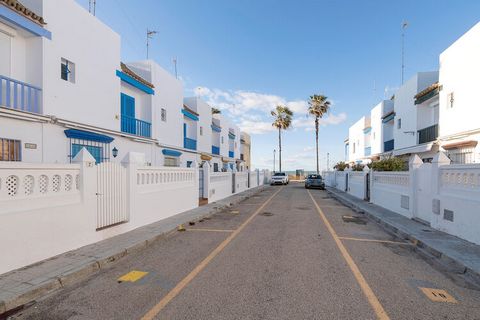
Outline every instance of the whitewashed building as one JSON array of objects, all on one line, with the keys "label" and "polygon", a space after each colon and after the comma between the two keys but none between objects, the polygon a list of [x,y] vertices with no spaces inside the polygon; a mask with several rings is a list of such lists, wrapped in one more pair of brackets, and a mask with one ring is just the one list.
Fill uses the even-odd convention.
[{"label": "whitewashed building", "polygon": [[439,93],[439,142],[453,163],[467,163],[480,162],[480,124],[479,120],[480,112],[478,105],[478,93],[480,86],[480,23],[478,23],[440,54],[440,83],[441,89]]},{"label": "whitewashed building", "polygon": [[[16,1],[0,1],[0,161],[13,161],[53,163],[69,163],[82,148],[86,148],[93,156],[97,163],[108,161],[120,162],[128,152],[139,152],[145,155],[146,164],[160,166],[188,166],[210,160],[214,153],[212,141],[213,121],[210,107],[198,98],[184,100],[182,83],[152,60],[124,63],[120,62],[121,37],[73,0],[24,0],[22,5]],[[237,141],[221,153],[221,143],[217,143],[219,168],[223,167],[222,156],[229,163],[235,164],[240,161],[239,142],[240,130],[234,125],[224,124],[220,134],[228,135],[229,130],[236,133]],[[225,145],[229,145],[229,140],[225,139]]]},{"label": "whitewashed building", "polygon": [[371,152],[371,121],[369,116],[364,116],[353,125],[349,129],[349,139],[348,137],[349,154],[348,161],[352,163],[368,163],[370,158]]}]

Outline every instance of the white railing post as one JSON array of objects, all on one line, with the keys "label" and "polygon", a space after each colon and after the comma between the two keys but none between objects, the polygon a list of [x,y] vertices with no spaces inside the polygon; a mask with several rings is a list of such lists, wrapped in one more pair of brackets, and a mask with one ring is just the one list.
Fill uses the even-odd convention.
[{"label": "white railing post", "polygon": [[409,211],[413,219],[417,214],[417,193],[416,191],[418,187],[418,180],[417,182],[418,174],[417,170],[423,163],[422,159],[417,155],[415,154],[410,156],[409,163],[409,171],[410,179],[409,194],[411,201],[410,200],[411,207],[410,205]]},{"label": "white railing post", "polygon": [[[365,165],[362,171],[363,171],[363,188],[364,200],[370,200],[369,197],[367,199],[367,189],[369,189],[369,186],[366,184],[370,182],[367,180],[367,176],[370,172],[370,168],[369,167]],[[370,191],[371,193],[371,188]]]},{"label": "white railing post", "polygon": [[[203,197],[209,199],[210,197],[210,176],[211,178],[210,166],[208,162],[206,162],[202,165],[203,175]],[[197,168],[197,175],[199,174],[199,170]],[[199,180],[197,176],[197,183],[199,183]]]},{"label": "white railing post", "polygon": [[432,207],[431,226],[434,227],[438,226],[441,219],[440,211],[441,205],[440,189],[441,179],[441,173],[440,166],[446,166],[451,164],[451,160],[447,157],[445,153],[439,151],[434,157],[432,161],[431,179],[432,187],[431,192],[432,190]]},{"label": "white railing post", "polygon": [[136,206],[135,200],[135,196],[137,192],[138,186],[137,187],[138,179],[138,167],[145,166],[145,154],[141,153],[132,152],[128,152],[122,160],[121,163],[127,170],[127,180],[126,178],[127,188],[126,196],[127,204],[127,215],[129,218],[129,220],[134,219],[134,214]]},{"label": "white railing post", "polygon": [[86,148],[82,148],[72,160],[72,163],[80,164],[80,181],[79,181],[81,197],[83,203],[85,207],[85,211],[90,215],[89,221],[91,222],[91,228],[96,229],[97,198],[96,192],[97,188],[96,182],[97,180],[97,174],[95,165],[96,159],[90,154]]}]

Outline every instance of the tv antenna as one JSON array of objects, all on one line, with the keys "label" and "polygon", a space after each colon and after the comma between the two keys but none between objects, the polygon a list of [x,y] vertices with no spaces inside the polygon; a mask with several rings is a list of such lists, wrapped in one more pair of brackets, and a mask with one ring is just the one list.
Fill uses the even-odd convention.
[{"label": "tv antenna", "polygon": [[174,63],[174,67],[175,75],[176,79],[178,79],[177,66],[177,57],[173,57],[172,59],[173,65]]},{"label": "tv antenna", "polygon": [[405,48],[404,44],[405,40],[405,31],[408,26],[408,21],[405,21],[405,19],[402,23],[402,63],[401,82],[403,86],[404,80],[405,61]]},{"label": "tv antenna", "polygon": [[148,60],[149,58],[149,40],[153,38],[154,35],[158,33],[157,31],[147,29],[146,36],[146,56]]},{"label": "tv antenna", "polygon": [[92,13],[95,17],[96,13],[96,0],[89,0],[89,13]]}]

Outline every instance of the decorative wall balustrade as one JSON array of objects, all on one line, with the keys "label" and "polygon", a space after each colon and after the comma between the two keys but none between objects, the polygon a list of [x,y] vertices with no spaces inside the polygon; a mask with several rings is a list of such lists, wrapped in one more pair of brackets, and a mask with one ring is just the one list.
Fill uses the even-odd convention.
[{"label": "decorative wall balustrade", "polygon": [[407,187],[410,185],[410,177],[409,172],[376,172],[374,171],[372,175],[374,185],[375,184],[384,184],[400,186]]}]

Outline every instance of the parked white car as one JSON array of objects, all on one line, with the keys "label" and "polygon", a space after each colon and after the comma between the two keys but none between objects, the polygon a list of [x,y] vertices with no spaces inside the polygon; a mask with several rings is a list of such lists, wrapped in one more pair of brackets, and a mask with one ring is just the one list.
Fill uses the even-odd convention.
[{"label": "parked white car", "polygon": [[287,174],[283,172],[277,172],[275,173],[274,173],[271,179],[271,185],[282,184],[282,185],[286,185],[289,183],[289,179]]}]

